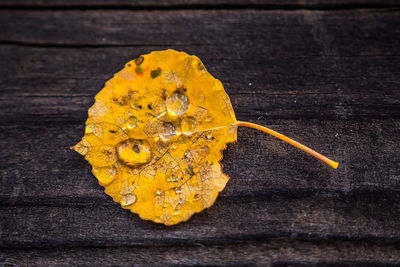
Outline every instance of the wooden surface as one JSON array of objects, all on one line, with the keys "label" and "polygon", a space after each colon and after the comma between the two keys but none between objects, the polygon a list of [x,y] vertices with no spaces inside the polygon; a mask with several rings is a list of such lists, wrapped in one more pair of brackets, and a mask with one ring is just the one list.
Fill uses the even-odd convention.
[{"label": "wooden surface", "polygon": [[[7,0],[0,3],[0,92],[0,266],[147,265],[346,266],[394,265],[400,263],[400,21],[399,1],[283,1],[189,1],[150,1],[145,4],[139,1],[57,1]],[[239,129],[237,143],[229,145],[224,154],[224,171],[232,177],[213,207],[192,217],[189,222],[170,227],[140,220],[138,216],[122,209],[105,194],[90,171],[90,166],[81,156],[69,149],[83,134],[87,111],[103,84],[129,60],[144,53],[169,48],[185,51],[200,57],[210,73],[221,80],[230,96],[238,119],[259,123],[286,134],[339,161],[341,165],[336,171],[284,143],[251,129]]]},{"label": "wooden surface", "polygon": [[288,9],[310,8],[315,9],[345,9],[358,7],[359,8],[373,7],[374,8],[398,7],[400,1],[396,0],[305,0],[249,0],[251,1],[243,0],[145,0],[147,1],[139,0],[71,0],[67,1],[61,0],[1,0],[0,7],[17,8],[27,8],[31,9],[36,8],[69,8],[73,7],[86,8],[97,8],[101,9],[108,8],[134,8],[138,9],[143,8],[157,9],[174,8],[204,8],[208,9],[223,8],[232,8],[239,9],[253,7],[257,8]]}]

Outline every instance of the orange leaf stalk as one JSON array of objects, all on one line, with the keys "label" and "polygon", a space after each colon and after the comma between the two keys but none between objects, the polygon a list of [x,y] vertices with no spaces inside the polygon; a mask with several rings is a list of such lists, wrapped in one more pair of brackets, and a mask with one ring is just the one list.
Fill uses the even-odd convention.
[{"label": "orange leaf stalk", "polygon": [[256,129],[264,132],[269,134],[290,144],[317,158],[325,163],[335,169],[338,167],[339,163],[332,160],[323,155],[308,147],[288,137],[268,128],[255,124],[254,123],[238,121],[237,124],[238,126],[242,126]]}]

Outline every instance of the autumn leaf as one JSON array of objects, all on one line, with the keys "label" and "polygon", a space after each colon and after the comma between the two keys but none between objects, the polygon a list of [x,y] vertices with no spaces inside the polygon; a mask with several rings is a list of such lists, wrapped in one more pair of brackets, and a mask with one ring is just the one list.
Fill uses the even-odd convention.
[{"label": "autumn leaf", "polygon": [[92,171],[101,185],[105,187],[105,192],[124,208],[136,213],[143,219],[170,225],[188,220],[193,214],[213,205],[218,195],[224,188],[229,178],[222,170],[220,162],[223,156],[222,152],[228,143],[237,141],[237,126],[245,126],[255,128],[273,135],[315,156],[336,168],[336,163],[297,142],[267,128],[251,123],[237,121],[231,104],[221,82],[210,75],[198,57],[171,50],[153,52],[128,62],[125,67],[106,83],[105,87],[96,95],[94,105],[89,109],[84,138],[72,148],[84,156],[92,166]]}]

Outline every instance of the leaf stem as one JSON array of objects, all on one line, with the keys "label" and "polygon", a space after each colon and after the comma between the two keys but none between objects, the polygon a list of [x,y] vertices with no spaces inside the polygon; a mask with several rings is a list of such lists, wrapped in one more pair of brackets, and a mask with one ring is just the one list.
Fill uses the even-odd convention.
[{"label": "leaf stem", "polygon": [[335,169],[338,167],[339,163],[332,160],[319,153],[308,147],[290,138],[275,131],[260,125],[248,122],[237,121],[237,126],[242,126],[256,129],[264,132],[269,134],[290,144],[317,158],[325,163]]}]

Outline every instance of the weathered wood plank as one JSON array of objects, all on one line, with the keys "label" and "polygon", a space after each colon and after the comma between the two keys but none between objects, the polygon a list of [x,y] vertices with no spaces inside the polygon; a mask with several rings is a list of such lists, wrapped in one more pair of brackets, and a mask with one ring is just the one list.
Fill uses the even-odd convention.
[{"label": "weathered wood plank", "polygon": [[[340,162],[342,166],[337,170],[332,170],[300,151],[269,136],[250,129],[239,129],[238,143],[229,145],[223,161],[224,169],[232,178],[222,196],[240,199],[257,195],[283,197],[299,197],[321,193],[353,193],[387,195],[400,193],[400,160],[397,149],[400,138],[400,122],[396,120],[361,122],[327,121],[323,122],[291,121],[266,121],[257,121],[292,136]],[[3,127],[0,132],[0,147],[2,147],[0,200],[3,205],[71,205],[83,203],[104,203],[109,200],[90,171],[90,167],[84,158],[68,148],[79,141],[84,131],[83,124],[78,126],[56,123],[52,126],[33,126]]]},{"label": "weathered wood plank", "polygon": [[[0,66],[2,73],[0,98],[3,124],[24,123],[55,120],[80,121],[95,95],[109,77],[122,67],[123,63],[142,53],[171,47],[198,55],[203,59],[210,72],[221,79],[230,95],[235,108],[251,117],[265,116],[271,119],[363,119],[400,118],[400,92],[397,88],[399,78],[399,50],[400,36],[398,12],[294,12],[248,11],[188,12],[174,11],[153,13],[121,11],[115,12],[35,12],[17,11],[0,16],[3,34],[3,44],[0,51],[4,64]],[[52,20],[56,26],[41,30],[45,20]],[[89,46],[129,46],[123,47],[73,48],[85,44]],[[196,35],[187,34],[187,28],[197,28]],[[127,27],[128,21],[138,23],[141,27]],[[210,25],[206,30],[195,25],[202,25],[206,20]],[[10,42],[23,46],[3,45]],[[56,45],[67,46],[48,48]]]},{"label": "weathered wood plank", "polygon": [[[257,118],[261,116],[271,119],[365,119],[400,118],[400,91],[396,90],[400,66],[397,55],[344,57],[312,56],[306,58],[296,57],[271,58],[267,55],[252,55],[248,49],[244,49],[238,59],[229,58],[227,52],[211,55],[207,53],[209,47],[198,47],[194,49],[188,46],[183,48],[202,57],[210,72],[220,79],[224,84],[236,111],[248,119]],[[92,105],[96,93],[103,87],[105,82],[129,60],[143,53],[149,52],[152,48],[118,48],[76,49],[54,48],[50,49],[36,48],[23,48],[12,46],[2,46],[0,50],[0,54],[4,64],[0,67],[2,74],[0,78],[0,111],[3,115],[0,120],[1,125],[10,125],[22,123],[35,123],[52,121],[81,122],[86,116],[88,107]],[[254,59],[248,70],[244,69],[248,61],[246,54]],[[332,67],[337,58],[341,62],[339,67]],[[263,72],[264,66],[270,66],[271,70]],[[379,72],[374,71],[377,65],[381,66]],[[357,73],[351,71],[358,68]]]},{"label": "weathered wood plank", "polygon": [[[395,26],[399,21],[398,10],[390,9],[378,12],[371,10],[339,11],[313,11],[301,10],[297,11],[267,10],[206,10],[134,11],[114,10],[113,12],[98,10],[36,11],[17,10],[13,11],[6,10],[0,11],[0,23],[1,41],[15,41],[35,44],[82,45],[146,45],[150,46],[199,45],[219,45],[231,51],[231,58],[237,58],[240,48],[251,48],[256,53],[277,58],[281,57],[280,52],[287,50],[286,54],[298,57],[317,55],[348,56],[387,53],[398,51],[397,42],[399,29]],[[367,25],[365,21],[376,21]],[[209,53],[220,53],[221,49]]]},{"label": "weathered wood plank", "polygon": [[397,245],[370,242],[322,241],[318,242],[312,241],[290,240],[284,239],[253,243],[244,242],[222,245],[205,245],[199,242],[198,245],[177,247],[178,246],[153,247],[149,248],[143,247],[68,248],[10,250],[0,249],[0,262],[6,266],[41,266],[45,265],[54,266],[79,266],[84,265],[119,266],[161,266],[192,265],[245,266],[305,266],[384,266],[389,266],[398,262],[400,256]]},{"label": "weathered wood plank", "polygon": [[168,227],[139,219],[137,215],[113,205],[100,205],[96,204],[76,206],[0,206],[0,220],[3,234],[0,241],[0,247],[12,247],[16,248],[29,247],[84,246],[125,246],[138,245],[142,246],[194,244],[198,242],[206,244],[219,243],[226,243],[243,240],[251,241],[285,237],[289,238],[324,239],[392,241],[400,242],[400,204],[397,197],[368,195],[360,196],[345,195],[343,196],[318,196],[295,199],[288,199],[269,197],[245,197],[238,199],[221,198],[210,208],[195,216],[188,222],[172,227]]},{"label": "weathered wood plank", "polygon": [[305,1],[295,0],[254,0],[250,1],[240,0],[145,0],[147,1],[139,0],[72,0],[68,1],[58,0],[43,0],[39,1],[35,0],[4,0],[0,2],[0,7],[93,7],[100,6],[104,8],[111,7],[154,7],[158,8],[169,7],[188,7],[192,8],[201,7],[208,7],[212,8],[224,6],[227,7],[261,7],[294,8],[298,7],[319,8],[350,7],[357,6],[370,6],[374,7],[389,6],[395,6],[399,4],[398,1],[392,0],[386,0],[382,1],[376,0],[309,0]]}]

